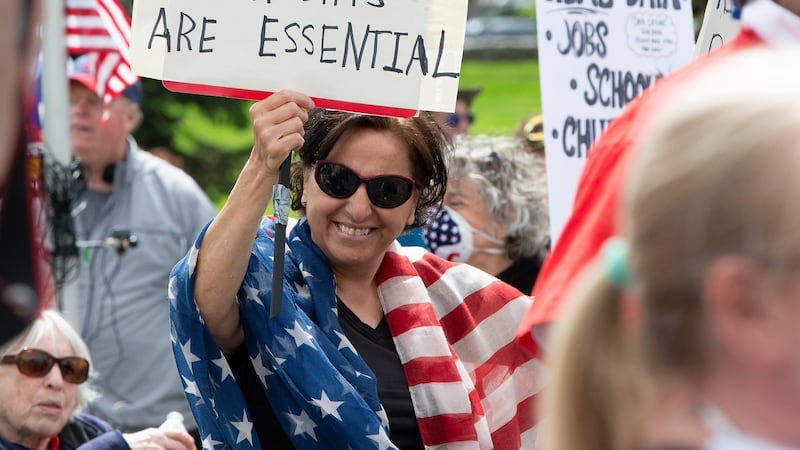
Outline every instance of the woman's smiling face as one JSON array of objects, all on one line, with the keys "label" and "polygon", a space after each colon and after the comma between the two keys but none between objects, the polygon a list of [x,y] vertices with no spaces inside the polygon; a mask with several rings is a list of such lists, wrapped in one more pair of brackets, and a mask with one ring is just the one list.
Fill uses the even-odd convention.
[{"label": "woman's smiling face", "polygon": [[[334,198],[321,191],[314,178],[312,168],[305,173],[303,197],[306,201],[306,216],[310,226],[312,238],[327,257],[335,272],[358,270],[376,271],[387,248],[407,226],[413,223],[416,204],[419,194],[415,187],[409,200],[395,208],[381,208],[374,205],[368,197],[365,184],[361,184],[351,197],[340,199]],[[344,134],[333,147],[325,159],[347,166],[362,178],[368,178],[380,175],[396,175],[413,178],[408,146],[391,132],[368,129],[354,129]]]}]

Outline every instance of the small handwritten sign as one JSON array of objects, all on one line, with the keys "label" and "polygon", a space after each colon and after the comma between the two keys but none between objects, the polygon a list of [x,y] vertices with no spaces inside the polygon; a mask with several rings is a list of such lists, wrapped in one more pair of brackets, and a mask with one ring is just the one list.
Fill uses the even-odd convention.
[{"label": "small handwritten sign", "polygon": [[682,66],[691,59],[694,41],[691,0],[537,0],[537,9],[540,75],[549,190],[551,237],[556,241],[572,209],[576,186],[591,145],[626,104],[654,84],[657,78]]},{"label": "small handwritten sign", "polygon": [[467,0],[137,0],[133,10],[131,49],[132,66],[137,75],[163,80],[167,87],[190,92],[256,99],[281,89],[300,90],[314,98],[319,106],[362,112],[409,115],[419,110],[452,111],[456,100],[463,47]]}]

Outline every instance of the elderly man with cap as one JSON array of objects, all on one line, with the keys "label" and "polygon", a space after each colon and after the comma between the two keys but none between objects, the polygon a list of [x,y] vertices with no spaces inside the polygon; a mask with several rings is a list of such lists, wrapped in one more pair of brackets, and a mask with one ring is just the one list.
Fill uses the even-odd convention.
[{"label": "elderly man with cap", "polygon": [[80,167],[85,186],[74,214],[77,239],[82,242],[79,290],[81,333],[94,359],[101,397],[91,404],[89,410],[123,431],[136,430],[160,425],[171,410],[184,414],[189,432],[196,431],[173,358],[169,330],[168,280],[170,270],[186,251],[199,231],[217,212],[208,197],[188,174],[141,149],[131,135],[141,122],[142,114],[138,104],[143,91],[139,81],[115,98],[98,97],[93,62],[85,55],[76,60],[69,74],[70,119],[72,152]]}]

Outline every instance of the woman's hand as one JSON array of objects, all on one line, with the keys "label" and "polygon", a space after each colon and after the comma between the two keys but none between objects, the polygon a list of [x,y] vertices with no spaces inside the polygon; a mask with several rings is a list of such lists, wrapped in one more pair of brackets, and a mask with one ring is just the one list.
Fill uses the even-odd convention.
[{"label": "woman's hand", "polygon": [[277,175],[280,166],[292,150],[300,148],[304,142],[304,125],[308,118],[308,110],[314,108],[314,102],[304,94],[292,91],[284,90],[275,93],[265,99],[254,104],[250,109],[250,113],[253,125],[254,144],[252,157],[262,162],[268,171]]},{"label": "woman's hand", "polygon": [[195,441],[188,432],[175,430],[167,430],[156,428],[148,428],[137,432],[129,433],[124,433],[123,437],[128,444],[131,450],[185,450],[196,449]]}]

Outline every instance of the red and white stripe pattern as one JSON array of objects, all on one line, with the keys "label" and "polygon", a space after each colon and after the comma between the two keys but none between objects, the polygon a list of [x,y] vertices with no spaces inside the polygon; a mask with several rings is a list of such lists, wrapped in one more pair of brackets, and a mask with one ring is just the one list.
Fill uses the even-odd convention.
[{"label": "red and white stripe pattern", "polygon": [[129,56],[131,25],[129,16],[118,0],[65,0],[65,14],[66,30],[65,37],[67,50],[73,55],[91,53],[95,66],[94,70],[97,81],[98,96],[111,99],[139,80],[130,67]]},{"label": "red and white stripe pattern", "polygon": [[395,244],[387,254],[377,276],[379,292],[411,392],[425,448],[532,449],[535,445],[536,415],[534,401],[542,386],[542,366],[540,361],[521,351],[514,339],[517,324],[532,302],[531,298],[468,265],[450,263],[420,249],[400,247]]}]

